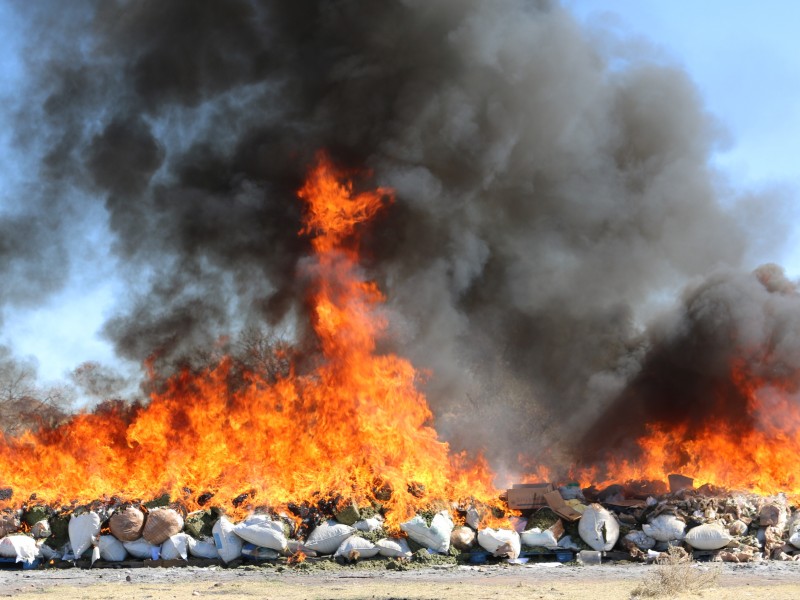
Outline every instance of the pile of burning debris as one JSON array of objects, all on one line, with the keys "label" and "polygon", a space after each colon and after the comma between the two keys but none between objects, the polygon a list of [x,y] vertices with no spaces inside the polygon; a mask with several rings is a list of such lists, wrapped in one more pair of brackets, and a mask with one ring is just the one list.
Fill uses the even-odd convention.
[{"label": "pile of burning debris", "polygon": [[[678,545],[698,559],[748,563],[765,559],[800,560],[800,510],[792,508],[784,495],[768,497],[721,490],[707,484],[694,490],[691,479],[676,475],[670,477],[670,487],[653,482],[581,489],[578,485],[519,484],[508,490],[504,498],[513,516],[500,515],[498,509],[474,503],[468,507],[441,503],[395,526],[389,525],[381,505],[359,506],[351,500],[327,499],[315,503],[289,504],[286,511],[256,510],[236,523],[217,507],[188,513],[182,504],[164,497],[149,503],[95,502],[86,506],[57,509],[32,501],[21,509],[0,511],[0,559],[6,567],[135,566],[174,566],[189,564],[293,563],[334,560],[340,563],[385,559],[388,568],[400,568],[413,562],[480,563],[505,560],[514,563],[549,560],[595,563],[611,560],[653,561]],[[485,524],[506,524],[495,529]]]}]

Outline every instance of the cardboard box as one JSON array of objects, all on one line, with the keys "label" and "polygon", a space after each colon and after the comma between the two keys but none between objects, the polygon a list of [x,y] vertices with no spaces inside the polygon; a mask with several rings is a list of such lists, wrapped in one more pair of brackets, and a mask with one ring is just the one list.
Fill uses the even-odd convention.
[{"label": "cardboard box", "polygon": [[534,484],[514,484],[511,489],[507,489],[507,498],[509,509],[524,510],[543,507],[547,505],[544,495],[555,490],[554,486],[550,483],[538,483]]}]

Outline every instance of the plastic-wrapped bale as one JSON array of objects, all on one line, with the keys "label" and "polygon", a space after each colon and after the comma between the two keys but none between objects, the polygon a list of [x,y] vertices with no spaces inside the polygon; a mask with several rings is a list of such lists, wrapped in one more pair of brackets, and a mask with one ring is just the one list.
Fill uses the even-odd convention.
[{"label": "plastic-wrapped bale", "polygon": [[614,516],[607,510],[598,504],[592,504],[586,508],[580,519],[578,526],[578,532],[582,540],[591,547],[594,551],[608,551],[612,549],[616,543],[619,537],[619,524]]},{"label": "plastic-wrapped bale", "polygon": [[70,542],[75,557],[80,557],[88,549],[93,546],[94,538],[99,535],[101,527],[101,519],[99,515],[93,511],[90,511],[77,516],[73,514],[70,520],[68,529]]},{"label": "plastic-wrapped bale", "polygon": [[127,552],[122,542],[112,535],[100,535],[98,541],[98,546],[101,558],[106,561],[111,562],[119,562],[124,560],[127,556]]},{"label": "plastic-wrapped bale", "polygon": [[189,554],[195,558],[214,559],[219,558],[219,554],[212,538],[200,538],[189,543]]},{"label": "plastic-wrapped bale", "polygon": [[657,542],[656,540],[643,532],[639,530],[634,530],[625,535],[623,539],[631,543],[639,549],[644,551],[649,550],[654,548]]},{"label": "plastic-wrapped bale", "polygon": [[451,545],[460,551],[469,551],[475,543],[476,535],[474,531],[469,527],[465,526],[456,527],[451,534]]},{"label": "plastic-wrapped bale", "polygon": [[485,550],[498,557],[503,556],[513,559],[517,558],[521,551],[521,547],[520,536],[516,531],[504,529],[500,529],[484,528],[478,532],[477,540],[479,545]]},{"label": "plastic-wrapped bale", "polygon": [[160,555],[163,560],[176,560],[180,558],[187,561],[188,557],[190,540],[193,541],[192,537],[185,533],[178,533],[170,537],[162,543],[160,550]]},{"label": "plastic-wrapped bale", "polygon": [[257,545],[247,542],[245,542],[242,547],[242,557],[252,560],[275,560],[280,557],[280,553],[273,549],[256,546]]},{"label": "plastic-wrapped bale", "polygon": [[109,520],[109,528],[112,534],[119,540],[123,542],[131,542],[137,540],[142,537],[142,531],[144,527],[145,519],[144,513],[135,507],[129,506],[114,513]]},{"label": "plastic-wrapped bale", "polygon": [[135,558],[142,559],[150,559],[157,560],[160,556],[160,546],[151,544],[143,538],[129,542],[124,542],[123,545],[126,551]]},{"label": "plastic-wrapped bale", "polygon": [[234,532],[234,526],[225,516],[221,516],[212,529],[214,541],[220,558],[226,563],[228,563],[240,557],[243,543],[241,538]]},{"label": "plastic-wrapped bale", "polygon": [[407,542],[404,538],[386,538],[378,541],[376,544],[379,550],[379,554],[383,556],[395,558],[411,558],[412,554],[411,550]]},{"label": "plastic-wrapped bale", "polygon": [[0,540],[0,556],[7,558],[15,558],[17,562],[32,563],[38,556],[39,550],[34,539],[25,535],[20,534],[18,535],[9,535]]},{"label": "plastic-wrapped bale", "polygon": [[800,549],[800,510],[797,510],[788,521],[788,540],[790,544],[796,548]]},{"label": "plastic-wrapped bale", "polygon": [[728,532],[733,536],[738,536],[745,535],[748,530],[748,525],[741,520],[737,519],[730,524],[728,528]]},{"label": "plastic-wrapped bale", "polygon": [[644,533],[660,542],[681,541],[685,538],[685,523],[673,515],[662,514],[642,526]]},{"label": "plastic-wrapped bale", "polygon": [[552,531],[548,530],[543,531],[539,528],[533,528],[521,533],[521,541],[525,546],[534,548],[538,547],[545,548],[554,548],[558,546],[558,541]]},{"label": "plastic-wrapped bale", "polygon": [[352,561],[362,558],[370,558],[379,554],[380,548],[368,540],[360,537],[356,535],[352,535],[341,543],[335,552],[334,557],[340,557]]},{"label": "plastic-wrapped bale", "polygon": [[174,535],[182,531],[184,523],[182,516],[175,509],[163,508],[157,508],[150,511],[145,522],[142,532],[142,537],[151,544],[159,546],[169,538]]},{"label": "plastic-wrapped bale", "polygon": [[334,554],[341,544],[355,532],[354,528],[337,522],[334,519],[320,524],[311,532],[303,546],[321,555],[325,555]]},{"label": "plastic-wrapped bale", "polygon": [[689,530],[685,537],[685,542],[689,544],[692,548],[699,550],[716,550],[725,547],[733,538],[721,524],[713,523],[696,526]]},{"label": "plastic-wrapped bale", "polygon": [[433,518],[430,526],[428,526],[424,518],[418,515],[409,521],[400,525],[400,527],[411,539],[424,547],[439,553],[447,553],[450,546],[450,537],[454,528],[454,525],[448,511],[444,510],[436,514]]},{"label": "plastic-wrapped bale", "polygon": [[21,526],[20,520],[16,513],[9,511],[0,513],[0,538],[4,537],[17,531]]},{"label": "plastic-wrapped bale", "polygon": [[287,540],[284,533],[283,524],[272,520],[266,515],[254,515],[234,526],[234,533],[244,540],[258,547],[268,548],[280,552],[285,551],[287,546]]},{"label": "plastic-wrapped bale", "polygon": [[787,510],[785,504],[775,501],[762,506],[759,512],[759,524],[763,527],[775,526],[782,530],[786,526],[787,516]]}]

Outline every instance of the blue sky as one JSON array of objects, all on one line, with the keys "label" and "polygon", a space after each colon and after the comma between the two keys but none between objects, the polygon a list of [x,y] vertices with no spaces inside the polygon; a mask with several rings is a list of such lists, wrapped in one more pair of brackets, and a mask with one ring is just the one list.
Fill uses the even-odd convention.
[{"label": "blue sky", "polygon": [[[734,186],[756,190],[778,188],[789,202],[789,215],[798,204],[800,169],[796,159],[800,142],[800,56],[795,25],[800,21],[800,4],[773,0],[756,3],[740,0],[564,0],[564,4],[584,23],[594,29],[610,31],[652,57],[682,66],[696,84],[707,108],[728,132],[728,144],[719,150],[713,160]],[[37,355],[43,379],[57,379],[84,360],[111,361],[111,348],[97,333],[123,286],[114,274],[114,265],[107,252],[103,214],[88,215],[94,232],[81,255],[74,258],[69,287],[34,309],[5,308],[0,340],[21,355]],[[26,77],[20,50],[25,34],[23,24],[15,17],[12,0],[0,0],[0,106],[15,95]],[[26,157],[10,153],[10,116],[0,109],[0,212],[11,210],[22,199],[19,190],[25,179]],[[800,276],[800,254],[784,248],[765,258],[784,264],[792,277]]]}]

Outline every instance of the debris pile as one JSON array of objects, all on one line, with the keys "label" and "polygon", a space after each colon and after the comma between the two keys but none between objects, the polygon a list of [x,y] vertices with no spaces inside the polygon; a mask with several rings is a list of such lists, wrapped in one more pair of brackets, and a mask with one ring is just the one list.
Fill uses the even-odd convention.
[{"label": "debris pile", "polygon": [[[625,485],[612,485],[602,490],[592,487],[581,490],[575,484],[557,489],[551,484],[526,484],[514,486],[507,494],[509,509],[521,509],[523,517],[537,522],[538,526],[522,534],[523,551],[539,549],[524,546],[559,547],[585,553],[592,551],[600,553],[605,560],[628,560],[651,561],[662,558],[671,547],[680,546],[697,559],[740,563],[765,560],[800,561],[800,508],[792,507],[784,494],[766,497],[744,492],[732,492],[709,485],[693,488],[691,478],[675,475],[670,477],[670,491],[661,490],[659,482],[630,482]],[[566,533],[559,539],[558,530]],[[550,529],[543,530],[550,523]]]},{"label": "debris pile", "polygon": [[520,484],[507,491],[508,513],[476,502],[468,506],[441,503],[397,525],[388,525],[386,509],[377,503],[363,507],[351,500],[327,499],[312,503],[290,504],[285,511],[258,509],[242,519],[233,519],[217,507],[188,513],[183,504],[164,498],[148,503],[95,502],[86,506],[57,509],[33,502],[19,509],[0,512],[0,562],[32,567],[101,566],[140,560],[143,566],[175,566],[192,563],[238,565],[243,562],[296,564],[311,560],[352,564],[366,560],[385,560],[388,568],[400,568],[412,562],[480,563],[504,560],[515,564],[542,560],[594,564],[610,560],[655,561],[672,547],[681,547],[698,559],[741,563],[765,560],[800,561],[800,509],[791,506],[784,495],[764,497],[742,492],[729,492],[707,485],[695,490],[691,485],[673,486],[673,491],[655,495],[644,493],[652,487],[633,484],[581,489],[576,485]]}]

